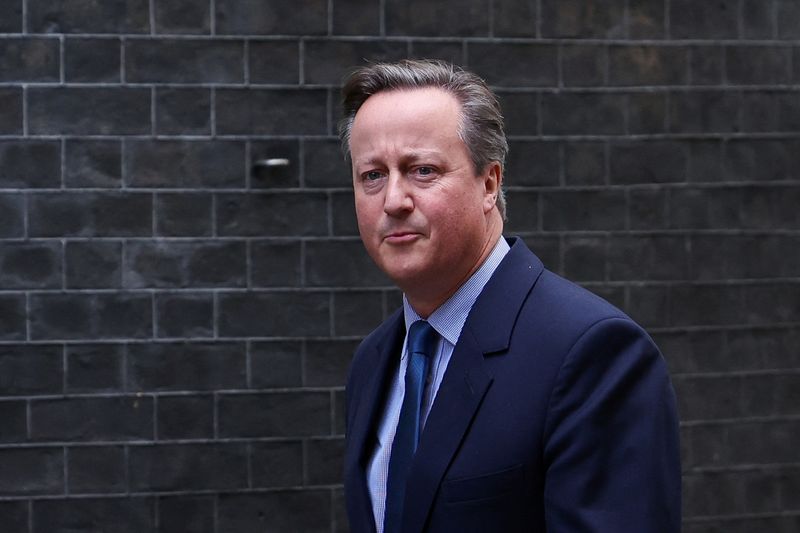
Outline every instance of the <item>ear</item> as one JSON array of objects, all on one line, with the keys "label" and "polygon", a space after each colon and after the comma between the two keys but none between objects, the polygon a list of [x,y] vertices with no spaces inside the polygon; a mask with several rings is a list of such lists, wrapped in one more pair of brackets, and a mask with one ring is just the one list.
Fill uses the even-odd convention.
[{"label": "ear", "polygon": [[485,167],[484,172],[481,176],[484,186],[484,213],[488,213],[495,207],[502,183],[503,177],[501,164],[497,161],[492,161]]}]

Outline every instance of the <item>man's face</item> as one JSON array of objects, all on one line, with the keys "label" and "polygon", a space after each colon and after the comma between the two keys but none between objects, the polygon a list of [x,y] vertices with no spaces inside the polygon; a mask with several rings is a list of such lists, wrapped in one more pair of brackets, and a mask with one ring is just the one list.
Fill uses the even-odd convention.
[{"label": "man's face", "polygon": [[490,217],[500,176],[500,164],[490,164],[483,174],[476,176],[468,150],[458,135],[461,104],[450,94],[435,87],[381,92],[368,98],[355,117],[350,138],[356,210],[361,237],[369,254],[381,269],[403,290],[430,291],[430,298],[449,296],[478,267],[496,238],[496,221]]}]

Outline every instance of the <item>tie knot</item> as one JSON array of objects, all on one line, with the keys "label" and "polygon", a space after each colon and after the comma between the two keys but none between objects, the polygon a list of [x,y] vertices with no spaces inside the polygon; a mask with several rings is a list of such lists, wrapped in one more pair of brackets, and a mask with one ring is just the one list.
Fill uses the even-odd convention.
[{"label": "tie knot", "polygon": [[409,329],[408,338],[408,349],[410,354],[420,354],[426,357],[431,357],[435,348],[437,338],[437,334],[435,330],[427,321],[422,320],[418,320],[413,323]]}]

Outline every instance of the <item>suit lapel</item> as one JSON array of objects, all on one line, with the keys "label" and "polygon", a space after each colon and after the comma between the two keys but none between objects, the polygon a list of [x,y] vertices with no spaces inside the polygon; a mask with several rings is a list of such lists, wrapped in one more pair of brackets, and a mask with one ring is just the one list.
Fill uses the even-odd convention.
[{"label": "suit lapel", "polygon": [[358,515],[363,517],[362,524],[370,524],[370,531],[375,531],[375,526],[369,493],[366,481],[366,466],[370,453],[374,450],[377,422],[383,410],[385,393],[394,365],[392,364],[399,356],[405,332],[402,313],[398,312],[387,323],[387,331],[382,340],[371,347],[372,353],[365,354],[363,367],[358,370],[364,380],[357,404],[353,405],[354,412],[352,426],[347,437],[348,443],[345,461],[346,474],[345,479],[352,480],[352,486],[348,487],[350,501],[357,509]]},{"label": "suit lapel", "polygon": [[425,426],[410,472],[406,490],[403,529],[406,533],[422,531],[443,477],[492,383],[492,378],[484,361],[485,354],[500,354],[508,349],[514,326],[522,305],[543,269],[541,262],[520,240],[515,239],[509,252],[484,288],[469,315],[453,353]]}]

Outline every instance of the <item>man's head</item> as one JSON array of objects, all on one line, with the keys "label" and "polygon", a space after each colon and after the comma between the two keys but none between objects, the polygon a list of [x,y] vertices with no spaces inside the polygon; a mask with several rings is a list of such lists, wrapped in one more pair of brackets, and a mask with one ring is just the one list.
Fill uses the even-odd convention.
[{"label": "man's head", "polygon": [[[346,117],[341,128],[343,141],[351,157],[356,210],[361,237],[370,256],[402,289],[418,313],[425,317],[453,294],[483,262],[502,233],[503,218],[498,203],[502,181],[502,158],[507,150],[497,102],[479,78],[440,63],[406,61],[399,64],[370,66],[356,72],[345,87]],[[481,103],[469,103],[458,95],[483,96]],[[491,139],[487,145],[468,141],[474,138]],[[482,118],[468,119],[469,110]],[[450,85],[443,86],[436,81],[450,80]],[[474,110],[482,105],[487,108],[480,112]],[[451,86],[458,86],[462,92],[456,92]],[[402,81],[418,80],[410,85]]]},{"label": "man's head", "polygon": [[[508,149],[500,107],[496,97],[480,77],[446,62],[434,60],[402,60],[395,63],[376,63],[357,69],[347,79],[343,89],[343,117],[339,124],[339,132],[345,154],[350,154],[350,134],[356,113],[369,97],[383,91],[431,87],[435,87],[448,92],[457,99],[461,107],[461,119],[459,127],[459,136],[469,150],[476,174],[480,173],[491,161],[498,161],[503,170]],[[502,188],[498,193],[497,206],[502,218],[506,219],[506,203]]]}]

